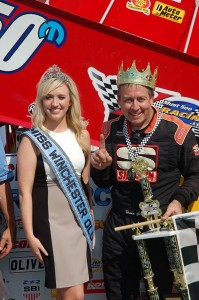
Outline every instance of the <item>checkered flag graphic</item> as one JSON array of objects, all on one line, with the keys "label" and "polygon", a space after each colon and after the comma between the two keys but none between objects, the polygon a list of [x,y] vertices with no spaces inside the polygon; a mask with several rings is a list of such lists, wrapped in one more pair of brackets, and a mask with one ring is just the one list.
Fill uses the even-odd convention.
[{"label": "checkered flag graphic", "polygon": [[[117,76],[115,75],[111,75],[107,76],[103,73],[96,69],[92,67],[88,68],[88,74],[91,80],[93,85],[99,96],[99,97],[103,103],[104,107],[104,120],[102,121],[107,121],[109,118],[110,114],[116,111],[120,110],[120,106],[118,105],[117,98],[117,86],[116,82]],[[164,105],[165,100],[169,101],[169,97],[177,96],[180,97],[182,96],[171,91],[167,91],[167,96],[165,99],[157,100],[156,102],[156,98],[158,98],[158,93],[162,93],[162,90],[157,87],[155,92],[153,106],[158,109],[161,110]],[[195,135],[199,138],[199,128],[193,127],[192,129]],[[195,109],[192,113],[197,115],[198,117],[199,115],[199,109]]]},{"label": "checkered flag graphic", "polygon": [[198,108],[193,111],[195,115],[196,114],[198,117],[199,115],[199,108]]},{"label": "checkered flag graphic", "polygon": [[119,110],[120,108],[117,102],[117,92],[116,75],[112,75],[106,76],[104,74],[92,67],[88,68],[88,73],[93,85],[104,105],[105,109],[105,119],[104,121],[108,120],[109,114],[112,112]]},{"label": "checkered flag graphic", "polygon": [[197,128],[192,127],[192,130],[197,138],[199,138],[199,129]]},{"label": "checkered flag graphic", "polygon": [[155,101],[153,102],[153,106],[156,107],[156,108],[161,110],[162,106],[163,108],[164,102],[166,100],[162,99],[164,100]]},{"label": "checkered flag graphic", "polygon": [[[110,113],[114,112],[119,110],[120,108],[117,101],[117,86],[116,82],[117,76],[115,75],[111,75],[107,76],[93,67],[89,67],[91,68],[88,68],[88,73],[93,85],[105,107],[105,117],[104,121],[108,120]],[[159,109],[161,109],[162,108],[164,104],[164,100],[160,100],[158,101],[154,101],[153,106]],[[155,97],[156,99],[156,95],[155,93]]]},{"label": "checkered flag graphic", "polygon": [[177,234],[177,238],[180,251],[183,263],[185,278],[187,284],[189,295],[189,300],[198,300],[199,296],[199,212],[193,212],[189,213],[186,213],[172,217]]},{"label": "checkered flag graphic", "polygon": [[[199,128],[196,126],[192,126],[192,129],[194,133],[197,138],[198,141],[199,135]],[[196,108],[196,109],[192,111],[192,114],[197,116],[198,118],[199,114],[199,108]]]}]

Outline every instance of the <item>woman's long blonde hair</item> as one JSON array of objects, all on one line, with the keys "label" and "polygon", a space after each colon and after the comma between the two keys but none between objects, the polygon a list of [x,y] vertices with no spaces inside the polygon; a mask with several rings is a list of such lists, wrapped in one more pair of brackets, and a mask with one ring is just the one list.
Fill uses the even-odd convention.
[{"label": "woman's long blonde hair", "polygon": [[75,133],[77,140],[84,152],[88,155],[88,150],[81,137],[82,133],[82,130],[86,128],[87,122],[83,120],[81,112],[81,108],[79,94],[76,84],[70,76],[60,71],[59,70],[59,75],[61,74],[61,76],[58,76],[54,72],[54,77],[45,79],[46,74],[48,74],[48,69],[41,78],[37,86],[37,92],[34,111],[32,117],[32,123],[33,127],[36,127],[46,132],[46,128],[44,127],[45,117],[45,113],[43,107],[43,98],[47,95],[52,91],[58,88],[64,84],[68,87],[70,97],[71,105],[68,110],[66,114],[66,119],[68,127]]}]

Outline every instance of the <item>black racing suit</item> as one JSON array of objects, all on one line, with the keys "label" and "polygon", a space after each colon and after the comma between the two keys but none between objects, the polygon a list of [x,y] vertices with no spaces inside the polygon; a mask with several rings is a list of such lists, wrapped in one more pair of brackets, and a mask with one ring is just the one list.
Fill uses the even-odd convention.
[{"label": "black racing suit", "polygon": [[[140,210],[139,203],[144,200],[140,183],[136,181],[129,181],[127,177],[127,171],[130,167],[132,163],[127,148],[125,138],[123,134],[123,127],[124,115],[104,123],[102,127],[102,132],[105,136],[106,148],[113,159],[111,166],[103,170],[91,169],[91,175],[97,186],[104,187],[111,187],[112,207],[106,220],[103,237],[103,268],[107,300],[122,300],[137,299],[132,297],[139,294],[139,282],[141,274],[138,253],[136,243],[132,238],[133,230],[128,230],[116,232],[113,228],[144,220],[139,215]],[[163,114],[159,125],[139,155],[147,158],[151,169],[147,174],[148,179],[151,185],[153,193],[153,199],[159,200],[162,213],[166,211],[167,207],[172,200],[176,199],[185,207],[198,198],[199,190],[199,152],[197,142],[190,126],[175,117]],[[173,285],[173,275],[170,270],[164,243],[162,238],[146,240],[147,247],[154,275],[154,281],[159,293],[161,300],[163,295],[171,292]],[[150,125],[143,131],[130,133],[132,147],[138,146],[147,133],[151,132],[153,128],[157,117],[156,113]],[[179,185],[181,174],[184,179],[183,185]]]}]

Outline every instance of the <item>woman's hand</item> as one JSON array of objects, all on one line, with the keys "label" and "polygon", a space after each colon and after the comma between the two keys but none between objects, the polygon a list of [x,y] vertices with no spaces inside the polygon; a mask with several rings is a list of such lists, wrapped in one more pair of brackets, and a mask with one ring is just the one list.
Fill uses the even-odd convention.
[{"label": "woman's hand", "polygon": [[42,264],[44,263],[43,260],[41,253],[42,251],[45,256],[48,256],[48,253],[47,252],[41,243],[39,239],[33,236],[34,237],[29,238],[28,241],[30,247],[32,251],[36,257]]}]

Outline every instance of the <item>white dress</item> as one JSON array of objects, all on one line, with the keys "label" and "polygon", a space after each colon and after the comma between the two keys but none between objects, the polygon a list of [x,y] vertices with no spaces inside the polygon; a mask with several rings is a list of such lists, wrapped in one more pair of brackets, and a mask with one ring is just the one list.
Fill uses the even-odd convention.
[{"label": "white dress", "polygon": [[[48,257],[44,257],[45,270],[46,274],[45,281],[46,288],[63,288],[81,284],[89,280],[90,260],[88,248],[86,239],[81,228],[77,222],[76,218],[73,213],[67,199],[61,190],[53,172],[43,157],[39,155],[33,191],[33,222],[34,234],[38,237],[48,253]],[[65,152],[70,159],[79,177],[85,165],[85,158],[82,150],[75,138],[75,134],[69,129],[62,133],[57,133],[51,132],[49,133]]]}]

